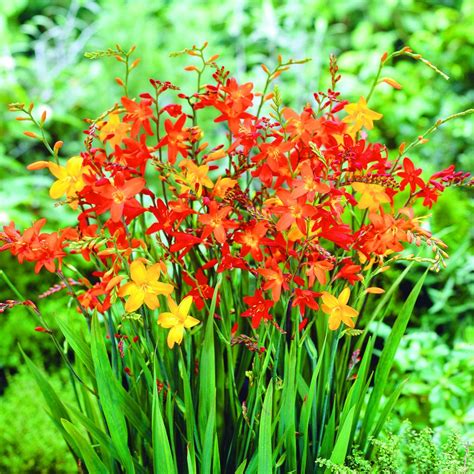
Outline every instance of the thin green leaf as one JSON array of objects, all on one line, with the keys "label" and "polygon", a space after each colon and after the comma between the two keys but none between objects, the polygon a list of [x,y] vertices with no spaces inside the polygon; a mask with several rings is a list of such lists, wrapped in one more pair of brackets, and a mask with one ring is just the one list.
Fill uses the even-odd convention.
[{"label": "thin green leaf", "polygon": [[74,440],[80,451],[83,460],[89,472],[95,474],[109,474],[110,471],[107,468],[102,462],[94,450],[76,427],[69,421],[65,419],[61,420],[63,426],[66,431]]},{"label": "thin green leaf", "polygon": [[392,330],[386,342],[379,361],[377,367],[374,379],[374,387],[367,406],[361,434],[361,440],[360,444],[362,448],[365,448],[368,438],[371,433],[376,415],[379,411],[379,405],[387,384],[388,377],[393,364],[394,358],[402,337],[404,334],[415,304],[424,282],[427,273],[425,273],[410,293],[401,310],[395,322]]},{"label": "thin green leaf", "polygon": [[[202,453],[201,474],[207,474],[211,472],[212,463],[213,455],[213,444],[215,431],[216,406],[214,402],[211,406],[211,411],[209,415],[204,439]],[[214,389],[214,393],[211,393],[215,400],[216,393]]]},{"label": "thin green leaf", "polygon": [[331,460],[334,464],[343,465],[346,457],[350,436],[351,433],[355,407],[352,407],[347,416],[342,427],[338,430],[338,434],[334,448],[331,455],[330,462]]},{"label": "thin green leaf", "polygon": [[94,362],[95,370],[100,401],[112,440],[114,444],[121,462],[127,472],[134,473],[135,471],[131,454],[128,447],[128,431],[122,407],[122,399],[117,388],[116,380],[110,365],[97,316],[95,314],[92,319],[92,355]]},{"label": "thin green leaf", "polygon": [[64,321],[62,316],[54,318],[61,332],[65,336],[66,340],[73,350],[78,359],[81,361],[90,373],[90,374],[94,374],[94,367],[92,359],[90,347],[84,340],[83,336],[76,334],[74,330],[72,325],[68,322]]},{"label": "thin green leaf", "polygon": [[153,473],[158,474],[165,472],[171,474],[177,472],[174,460],[173,461],[172,453],[168,436],[161,411],[157,388],[156,384],[154,383],[152,409],[152,434],[153,456]]},{"label": "thin green leaf", "polygon": [[259,431],[258,444],[258,450],[257,454],[258,460],[258,474],[270,474],[273,472],[272,459],[272,419],[273,397],[273,380],[271,380],[268,386],[262,408]]}]

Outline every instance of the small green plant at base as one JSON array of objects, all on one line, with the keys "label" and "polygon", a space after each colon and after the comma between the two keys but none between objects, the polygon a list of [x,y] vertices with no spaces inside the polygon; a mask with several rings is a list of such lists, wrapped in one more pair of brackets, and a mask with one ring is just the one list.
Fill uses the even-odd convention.
[{"label": "small green plant at base", "polygon": [[[65,441],[58,434],[57,429],[43,405],[41,392],[31,378],[31,374],[25,367],[18,374],[10,378],[8,388],[0,399],[0,472],[7,474],[70,474],[77,471],[77,467]],[[70,388],[67,371],[49,376],[50,383],[61,395],[65,402],[73,402],[73,395]]]},{"label": "small green plant at base", "polygon": [[371,444],[374,448],[371,460],[367,460],[362,451],[356,446],[348,457],[344,466],[337,465],[327,459],[317,459],[317,465],[327,468],[329,472],[337,474],[359,474],[363,473],[386,474],[469,474],[473,472],[474,466],[474,457],[469,445],[455,432],[448,432],[444,433],[446,441],[442,442],[435,436],[433,431],[428,427],[421,430],[412,429],[410,422],[406,421],[401,427],[400,431],[396,434],[388,432],[378,439],[370,439]]}]

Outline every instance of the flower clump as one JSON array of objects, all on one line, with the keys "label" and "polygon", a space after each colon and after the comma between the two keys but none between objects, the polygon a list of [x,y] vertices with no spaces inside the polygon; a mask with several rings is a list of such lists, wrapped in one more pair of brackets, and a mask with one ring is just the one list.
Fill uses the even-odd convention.
[{"label": "flower clump", "polygon": [[[221,295],[214,289],[219,274],[233,275],[252,281],[253,293],[242,296],[240,316],[249,319],[252,329],[275,321],[276,305],[285,304],[287,316],[296,307],[297,326],[302,329],[308,319],[328,315],[329,328],[355,327],[358,315],[356,298],[350,305],[350,287],[370,288],[370,280],[385,269],[409,243],[443,247],[422,225],[414,206],[431,208],[447,186],[468,183],[469,176],[450,167],[429,177],[405,154],[420,142],[400,147],[398,154],[391,157],[385,145],[370,141],[368,133],[383,116],[368,107],[368,97],[360,97],[354,104],[342,98],[335,88],[340,78],[334,59],[331,63],[332,89],[314,94],[315,101],[298,110],[283,106],[278,89],[267,94],[268,87],[280,74],[298,61],[283,62],[281,58],[273,71],[264,66],[267,79],[264,94],[256,91],[253,83],[241,83],[216,62],[217,57],[206,59],[205,48],[194,48],[186,52],[201,59],[202,66],[186,68],[200,78],[197,92],[188,96],[170,83],[151,80],[152,90],[134,98],[126,96],[99,119],[91,122],[84,148],[77,156],[63,160],[54,146],[53,161],[31,164],[30,169],[47,168],[56,179],[49,192],[52,199],[63,199],[78,215],[74,226],[51,233],[40,232],[46,220],[42,219],[21,233],[11,224],[0,233],[0,250],[8,250],[21,261],[35,262],[37,273],[44,267],[51,273],[61,269],[62,262],[76,253],[95,264],[94,283],[85,280],[78,296],[82,311],[106,312],[112,304],[122,304],[125,314],[145,309],[161,312],[159,298],[170,308],[157,316],[158,325],[169,329],[168,345],[180,344],[185,330],[197,325],[199,321],[188,315],[193,301],[198,311],[209,305],[214,297],[218,311]],[[433,264],[440,266],[445,251],[438,247]],[[212,81],[201,86],[204,71],[212,71]],[[203,109],[211,119],[200,121]],[[16,110],[29,112],[17,103]],[[263,113],[268,104],[271,112]]]}]

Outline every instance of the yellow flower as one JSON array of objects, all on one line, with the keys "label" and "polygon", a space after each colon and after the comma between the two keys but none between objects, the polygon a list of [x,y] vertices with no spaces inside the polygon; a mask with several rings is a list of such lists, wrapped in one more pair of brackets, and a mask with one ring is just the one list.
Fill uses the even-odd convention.
[{"label": "yellow flower", "polygon": [[144,304],[149,308],[153,310],[159,307],[158,295],[170,295],[173,291],[173,285],[157,281],[163,264],[157,263],[146,268],[143,262],[136,260],[131,263],[130,267],[131,281],[120,288],[119,292],[119,296],[123,297],[129,295],[125,305],[126,312],[134,312]]},{"label": "yellow flower", "polygon": [[198,187],[196,194],[199,199],[202,194],[203,187],[209,188],[213,188],[214,184],[210,178],[208,177],[209,167],[208,165],[201,165],[199,166],[190,160],[183,160],[180,165],[182,167],[186,169],[186,173],[185,178],[181,178],[184,183],[181,188],[181,193],[189,189],[195,192],[196,184]]},{"label": "yellow flower", "polygon": [[370,184],[354,182],[352,185],[353,189],[357,192],[360,192],[362,195],[358,202],[357,208],[362,209],[368,209],[371,211],[377,211],[381,203],[389,203],[390,199],[382,186],[375,184]]},{"label": "yellow flower", "polygon": [[185,328],[191,328],[199,323],[200,321],[188,315],[191,305],[193,301],[192,296],[186,296],[178,306],[175,301],[169,298],[169,306],[170,312],[166,312],[159,314],[158,323],[161,327],[170,328],[167,339],[168,346],[171,350],[175,343],[180,344],[183,338]]},{"label": "yellow flower", "polygon": [[[50,171],[57,179],[51,187],[49,193],[51,198],[56,199],[60,198],[64,193],[69,198],[74,198],[78,192],[84,188],[85,184],[83,177],[86,172],[88,172],[88,167],[83,167],[83,159],[78,156],[74,156],[67,161],[66,166],[61,166],[55,163],[42,161],[35,162],[27,166],[27,169],[32,170],[36,170],[44,168],[48,168]],[[77,200],[70,203],[72,208],[77,208],[78,203]]]},{"label": "yellow flower", "polygon": [[381,119],[383,115],[369,109],[364,97],[360,97],[359,102],[346,105],[344,109],[349,115],[343,119],[343,122],[351,124],[348,129],[348,134],[354,134],[364,127],[370,131],[373,127],[373,121]]},{"label": "yellow flower", "polygon": [[358,315],[358,311],[347,305],[350,295],[350,290],[347,286],[337,298],[327,292],[323,292],[322,297],[323,303],[321,307],[324,313],[329,314],[329,329],[334,330],[338,329],[341,323],[341,321],[349,327],[354,328],[356,323],[350,318],[356,318]]}]

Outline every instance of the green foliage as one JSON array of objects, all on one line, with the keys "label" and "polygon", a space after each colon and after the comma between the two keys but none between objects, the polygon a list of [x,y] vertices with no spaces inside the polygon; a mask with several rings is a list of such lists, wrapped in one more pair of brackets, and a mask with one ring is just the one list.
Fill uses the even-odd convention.
[{"label": "green foliage", "polygon": [[[30,372],[26,368],[9,380],[9,385],[5,393],[0,399],[0,471],[13,474],[25,474],[29,473],[44,474],[53,472],[58,473],[70,473],[76,470],[74,460],[67,448],[66,444],[44,409],[41,394],[36,385],[32,383]],[[60,392],[64,400],[72,401],[72,395],[69,387],[66,373],[62,372],[48,377],[56,391]]]},{"label": "green foliage", "polygon": [[447,436],[446,441],[440,441],[428,427],[422,430],[416,430],[411,427],[410,423],[406,422],[401,427],[398,434],[388,433],[381,439],[372,439],[371,442],[374,447],[374,454],[369,462],[356,446],[344,466],[338,465],[327,459],[317,459],[317,465],[327,468],[326,472],[341,474],[354,474],[369,473],[392,474],[404,473],[409,474],[469,474],[474,468],[474,456],[469,449],[469,445],[455,432],[446,432]]},{"label": "green foliage", "polygon": [[456,341],[452,347],[445,342],[441,336],[432,332],[412,332],[404,337],[397,355],[394,373],[391,379],[396,380],[403,376],[408,378],[403,391],[404,395],[397,404],[395,412],[400,419],[409,418],[418,429],[424,426],[431,426],[437,430],[444,429],[449,429],[461,432],[467,436],[473,441],[474,425],[474,404],[472,398],[465,395],[472,392],[474,377],[473,355],[474,351],[474,341],[471,334],[469,339]]}]

